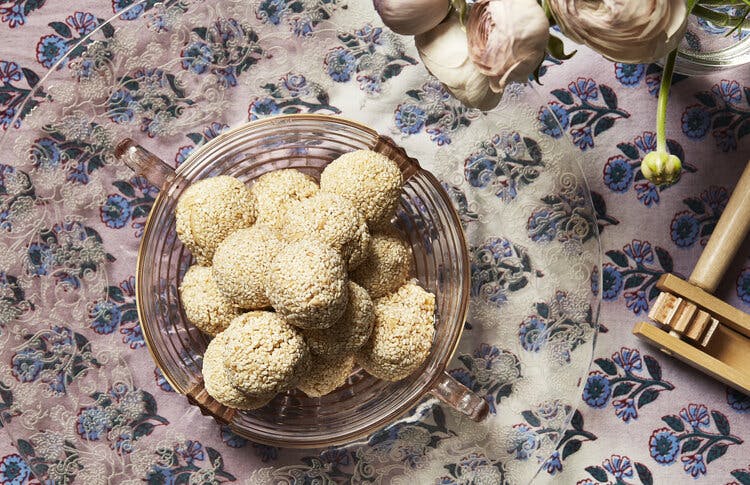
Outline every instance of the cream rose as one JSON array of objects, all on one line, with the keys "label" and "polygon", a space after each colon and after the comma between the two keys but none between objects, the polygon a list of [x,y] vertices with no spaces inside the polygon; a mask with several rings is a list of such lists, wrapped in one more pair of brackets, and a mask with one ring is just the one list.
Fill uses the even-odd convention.
[{"label": "cream rose", "polygon": [[525,82],[544,59],[545,51],[549,38],[549,23],[544,11],[535,0],[479,0],[470,9],[466,27],[470,58],[482,73],[491,77],[491,88],[496,92],[501,92],[508,81]]},{"label": "cream rose", "polygon": [[456,15],[453,15],[428,32],[415,37],[415,44],[426,68],[457,98],[468,106],[485,110],[495,107],[500,101],[502,94],[494,92],[490,87],[490,79],[483,75],[470,59],[466,35]]},{"label": "cream rose", "polygon": [[373,0],[374,7],[380,16],[384,24],[396,33],[404,35],[414,35],[421,34],[435,27],[448,15],[451,5],[450,0]]},{"label": "cream rose", "polygon": [[686,0],[546,0],[563,33],[573,41],[587,45],[611,60],[629,63],[646,63],[658,60],[677,47],[685,31],[687,16]]}]

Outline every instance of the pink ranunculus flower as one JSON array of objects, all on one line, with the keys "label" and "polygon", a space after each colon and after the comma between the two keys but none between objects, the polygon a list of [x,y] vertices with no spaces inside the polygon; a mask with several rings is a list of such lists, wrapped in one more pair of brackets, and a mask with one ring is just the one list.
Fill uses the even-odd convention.
[{"label": "pink ranunculus flower", "polygon": [[448,15],[451,7],[450,0],[373,0],[374,7],[380,16],[384,24],[396,33],[404,35],[415,35],[424,33],[436,26]]},{"label": "pink ranunculus flower", "polygon": [[415,44],[425,67],[457,98],[470,107],[486,110],[493,108],[498,104],[502,96],[502,92],[496,93],[490,87],[490,80],[487,76],[483,75],[470,59],[466,35],[456,14],[452,15],[436,27],[425,33],[415,37]]},{"label": "pink ranunculus flower", "polygon": [[545,51],[549,38],[549,23],[544,11],[535,0],[478,0],[470,10],[466,26],[470,58],[482,73],[491,77],[491,88],[496,92],[501,92],[509,81],[525,82],[545,58]]},{"label": "pink ranunculus flower", "polygon": [[685,31],[687,16],[686,0],[546,0],[563,33],[572,40],[590,47],[611,60],[629,63],[647,63],[660,59],[677,47]]}]

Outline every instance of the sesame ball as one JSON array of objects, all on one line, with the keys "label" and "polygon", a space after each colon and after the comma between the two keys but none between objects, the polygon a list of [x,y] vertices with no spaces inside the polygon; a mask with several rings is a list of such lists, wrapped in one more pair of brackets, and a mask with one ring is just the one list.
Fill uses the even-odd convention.
[{"label": "sesame ball", "polygon": [[276,393],[293,387],[297,380],[296,376],[307,370],[309,363],[309,350],[302,337],[296,329],[288,324],[278,314],[270,312],[254,311],[236,317],[226,331],[226,349],[224,355],[224,363],[227,369],[230,382],[241,391],[255,395],[262,395]]},{"label": "sesame ball", "polygon": [[231,302],[222,295],[214,281],[211,268],[195,265],[190,267],[184,276],[180,285],[180,296],[183,309],[188,321],[204,332],[213,336],[224,330],[240,312]]},{"label": "sesame ball", "polygon": [[413,283],[407,283],[392,294],[374,301],[375,322],[372,335],[368,341],[356,355],[357,362],[369,373],[375,377],[390,381],[397,381],[409,375],[419,368],[429,355],[434,335],[435,296]]},{"label": "sesame ball", "polygon": [[284,226],[284,235],[287,240],[294,241],[313,235],[334,249],[340,252],[349,270],[354,269],[363,261],[369,251],[370,237],[369,231],[363,217],[350,201],[338,195],[321,192],[292,206],[286,211],[286,222]]},{"label": "sesame ball", "polygon": [[180,240],[188,248],[199,264],[210,265],[216,248],[230,233],[238,229],[248,227],[253,224],[256,218],[255,199],[249,188],[236,178],[225,176],[217,176],[196,182],[187,188],[178,201],[175,214],[176,218],[176,231]]},{"label": "sesame ball", "polygon": [[310,329],[302,332],[310,350],[314,354],[320,356],[347,355],[357,350],[365,344],[371,334],[374,322],[373,303],[367,292],[360,286],[350,280],[348,284],[349,298],[347,307],[342,318],[331,327],[326,329]]},{"label": "sesame ball", "polygon": [[363,263],[350,274],[351,279],[360,285],[369,293],[372,298],[379,298],[393,292],[406,282],[409,274],[411,263],[411,254],[410,249],[403,240],[393,234],[379,233],[372,236],[370,246],[370,253]]},{"label": "sesame ball", "polygon": [[251,227],[238,230],[231,234],[218,246],[213,259],[213,275],[217,286],[224,296],[241,308],[250,309],[258,309],[271,305],[265,293],[265,279],[274,256],[281,247],[281,242],[274,231],[264,226],[257,224]]},{"label": "sesame ball", "polygon": [[319,191],[319,187],[313,178],[295,169],[283,169],[264,174],[255,181],[251,189],[256,199],[258,217],[257,222],[268,226],[279,232],[283,227],[283,215],[292,204],[311,197]]},{"label": "sesame ball", "polygon": [[316,239],[303,239],[288,245],[278,253],[271,265],[267,280],[267,294],[275,310],[291,324],[301,328],[328,328],[341,318],[347,306],[348,298],[347,278],[344,263],[339,253]]},{"label": "sesame ball", "polygon": [[205,351],[203,358],[203,367],[202,371],[205,389],[211,396],[222,404],[229,407],[246,410],[259,408],[265,405],[273,398],[273,394],[253,396],[244,393],[232,385],[228,378],[227,371],[224,365],[223,355],[226,347],[226,333],[221,333],[211,341]]},{"label": "sesame ball", "polygon": [[340,195],[350,200],[363,215],[368,225],[372,229],[380,226],[388,222],[395,212],[402,184],[402,176],[399,167],[387,157],[379,153],[367,150],[360,150],[343,154],[327,166],[321,174],[320,185],[323,191]]},{"label": "sesame ball", "polygon": [[351,373],[354,366],[354,357],[350,355],[336,355],[329,358],[315,356],[312,358],[311,365],[308,371],[302,374],[300,380],[297,384],[297,388],[302,391],[310,397],[319,397],[327,394],[344,384]]}]

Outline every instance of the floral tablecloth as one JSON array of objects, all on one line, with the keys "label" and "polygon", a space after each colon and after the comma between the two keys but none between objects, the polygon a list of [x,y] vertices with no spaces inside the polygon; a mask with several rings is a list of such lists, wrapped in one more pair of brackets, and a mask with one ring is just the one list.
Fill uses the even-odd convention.
[{"label": "floral tablecloth", "polygon": [[[688,275],[712,231],[750,152],[750,67],[703,77],[676,77],[670,102],[668,129],[670,151],[680,154],[686,171],[676,185],[660,190],[637,175],[641,156],[655,147],[654,115],[661,70],[657,65],[626,65],[608,62],[583,47],[571,61],[546,60],[543,67],[540,106],[531,106],[546,138],[574,144],[592,191],[605,253],[601,289],[593,277],[591,289],[602,293],[601,329],[592,364],[568,432],[550,458],[538,462],[543,467],[537,482],[594,484],[599,483],[750,483],[750,397],[719,384],[636,340],[630,332],[634,322],[643,320],[656,295],[654,281],[663,271]],[[127,415],[132,391],[122,380],[80,410],[71,427],[80,439],[118,452],[113,455],[133,463],[125,476],[116,462],[100,470],[74,455],[75,444],[37,437],[33,443],[21,436],[0,439],[0,483],[38,483],[21,454],[32,460],[63,450],[54,475],[37,460],[37,471],[58,477],[58,483],[119,483],[124,481],[159,483],[248,482],[293,483],[361,482],[378,475],[370,470],[338,474],[310,472],[348,469],[352,456],[335,450],[314,458],[303,454],[292,467],[286,451],[249,442],[191,410],[151,364],[149,374],[136,376],[142,408],[129,423],[131,436],[118,436],[111,414]],[[19,127],[10,125],[23,99],[66,50],[104,21],[134,2],[130,0],[0,0],[0,125],[10,138]],[[78,349],[47,383],[53,393],[62,391],[76,372],[105,366],[86,350],[97,338],[115,340],[130,361],[149,362],[135,310],[133,269],[122,268],[121,279],[108,284],[106,300],[68,316],[81,321],[39,333],[3,363],[8,377],[20,382],[37,380],[46,362],[33,358],[59,346]],[[101,201],[93,215],[106,230],[100,238],[101,261],[116,260],[122,237],[136,244],[156,191],[145,180],[122,176],[102,194],[80,194]],[[398,90],[395,78],[419,60],[399,52],[384,66],[365,66],[358,56],[357,38],[380,35],[369,31],[351,36],[326,62],[329,81],[376,97],[386,81]],[[256,8],[257,22],[283,25],[280,36],[307,36],[333,9],[347,7],[341,0],[263,0]],[[277,93],[300,88],[305,79],[287,78],[263,86],[270,96],[248,100],[240,109],[249,120],[279,111],[285,106],[336,114],[327,97],[285,99]],[[388,112],[397,129],[406,134],[424,130],[438,146],[451,144],[451,133],[439,128],[419,108],[420,96],[428,96],[428,87],[403,94],[419,101]],[[750,312],[750,244],[746,244],[718,291],[721,297]],[[497,470],[485,475],[488,457],[468,455],[456,463],[445,463],[439,483],[496,483],[504,478]],[[19,313],[33,310],[16,275],[1,271],[0,320],[6,333]],[[11,232],[10,195],[18,196],[17,176],[0,153],[0,227]],[[539,413],[523,414],[527,422],[518,427],[526,436],[514,456],[525,459],[543,432]],[[41,244],[28,246],[28,278],[52,272],[55,258]],[[161,426],[168,446],[157,449],[160,460],[126,449],[141,436],[146,436]],[[0,382],[0,410],[6,423],[19,417],[18,403],[25,399],[9,383]],[[198,74],[212,69],[206,43],[189,44],[184,68]],[[201,133],[188,133],[184,146],[173,157],[179,165],[195,147],[226,128],[214,122]],[[153,75],[143,72],[110,97],[118,123],[130,120],[128,85]],[[471,362],[491,362],[503,353],[488,345],[477,347],[466,368],[453,374],[471,386]],[[199,422],[214,434],[169,438],[175,419]],[[84,185],[105,162],[93,156],[68,175]],[[514,198],[524,176],[508,176],[503,184],[494,184],[498,198]],[[250,54],[246,64],[215,73],[230,87],[255,62]],[[115,20],[117,26],[140,18],[156,7],[150,0]],[[55,276],[70,286],[88,278],[88,267]],[[401,448],[395,459],[420,467],[420,452]],[[140,129],[149,137],[164,129],[161,119],[148,119]],[[52,132],[50,145],[38,144],[48,161],[63,134]],[[444,424],[443,412],[434,414],[433,440]],[[167,14],[154,17],[155,28],[168,28],[170,20]],[[560,125],[546,119],[544,103],[559,117]],[[162,409],[186,408],[184,415],[165,416]],[[83,61],[69,67],[80,74],[91,67]],[[468,205],[461,216],[478,217]],[[3,269],[11,264],[1,255]],[[74,331],[82,325],[89,333]]]}]

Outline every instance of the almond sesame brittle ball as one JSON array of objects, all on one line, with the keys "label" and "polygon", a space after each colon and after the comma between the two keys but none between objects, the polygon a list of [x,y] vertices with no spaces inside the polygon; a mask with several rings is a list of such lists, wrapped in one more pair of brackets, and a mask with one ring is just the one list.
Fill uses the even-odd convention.
[{"label": "almond sesame brittle ball", "polygon": [[253,311],[236,317],[226,331],[226,341],[224,360],[230,382],[243,392],[254,395],[262,395],[273,394],[294,387],[300,375],[308,369],[310,356],[309,350],[300,333],[275,312]]},{"label": "almond sesame brittle ball", "polygon": [[380,298],[395,291],[406,282],[409,275],[411,264],[411,252],[407,244],[392,231],[387,233],[377,233],[372,235],[370,246],[370,253],[360,266],[350,273],[350,278],[364,288],[372,298]]},{"label": "almond sesame brittle ball", "polygon": [[316,239],[302,239],[284,247],[276,256],[271,265],[267,278],[267,294],[274,309],[292,325],[305,329],[330,327],[340,319],[346,309],[348,298],[347,276],[343,260],[338,252]]},{"label": "almond sesame brittle ball", "polygon": [[230,383],[224,363],[224,354],[227,342],[225,333],[221,333],[210,342],[204,353],[202,373],[206,392],[222,404],[229,407],[244,410],[256,409],[265,405],[273,398],[274,394],[262,395],[251,395],[244,393]]},{"label": "almond sesame brittle ball", "polygon": [[286,221],[284,225],[284,237],[291,242],[313,235],[334,249],[340,252],[349,270],[356,268],[364,259],[369,252],[370,234],[364,218],[349,200],[338,195],[322,192],[291,206],[286,212]]},{"label": "almond sesame brittle ball", "polygon": [[350,355],[335,355],[330,357],[313,356],[308,371],[301,375],[300,380],[297,384],[297,388],[310,397],[319,397],[328,394],[345,383],[351,373],[354,366],[354,357]]},{"label": "almond sesame brittle ball", "polygon": [[210,265],[216,248],[229,234],[235,230],[251,226],[256,221],[256,208],[255,199],[249,188],[236,178],[228,176],[217,176],[195,182],[188,187],[178,200],[175,213],[176,219],[176,232],[181,242],[188,248],[199,264]]},{"label": "almond sesame brittle ball", "polygon": [[386,224],[394,214],[397,206],[402,185],[402,174],[396,163],[384,155],[370,150],[357,150],[342,155],[328,165],[321,174],[320,185],[322,191],[339,195],[351,201],[364,217],[370,230]]},{"label": "almond sesame brittle ball", "polygon": [[212,268],[203,266],[193,265],[188,270],[184,276],[180,285],[179,290],[183,309],[188,321],[207,334],[214,336],[228,327],[230,323],[240,312],[219,290],[214,281]]},{"label": "almond sesame brittle ball", "polygon": [[346,355],[350,354],[362,347],[370,337],[374,322],[373,303],[368,293],[361,287],[352,281],[348,282],[349,298],[348,304],[342,318],[329,328],[304,330],[302,332],[310,350],[314,355],[321,356]]},{"label": "almond sesame brittle ball", "polygon": [[282,244],[274,231],[262,225],[257,224],[248,228],[238,230],[229,235],[218,247],[213,257],[213,275],[216,285],[223,295],[237,306],[244,309],[258,309],[270,306],[270,302],[266,296],[265,287],[265,279],[275,255],[280,249]]},{"label": "almond sesame brittle ball", "polygon": [[435,296],[414,283],[407,283],[392,294],[374,301],[375,322],[372,335],[368,341],[356,354],[356,360],[366,371],[375,377],[389,381],[396,381],[408,376],[420,367],[429,355],[434,335]]},{"label": "almond sesame brittle ball", "polygon": [[257,211],[257,222],[268,226],[281,232],[284,220],[283,216],[287,209],[293,204],[313,196],[319,192],[319,187],[313,178],[295,169],[281,169],[261,175],[252,185],[251,190],[256,199]]}]

